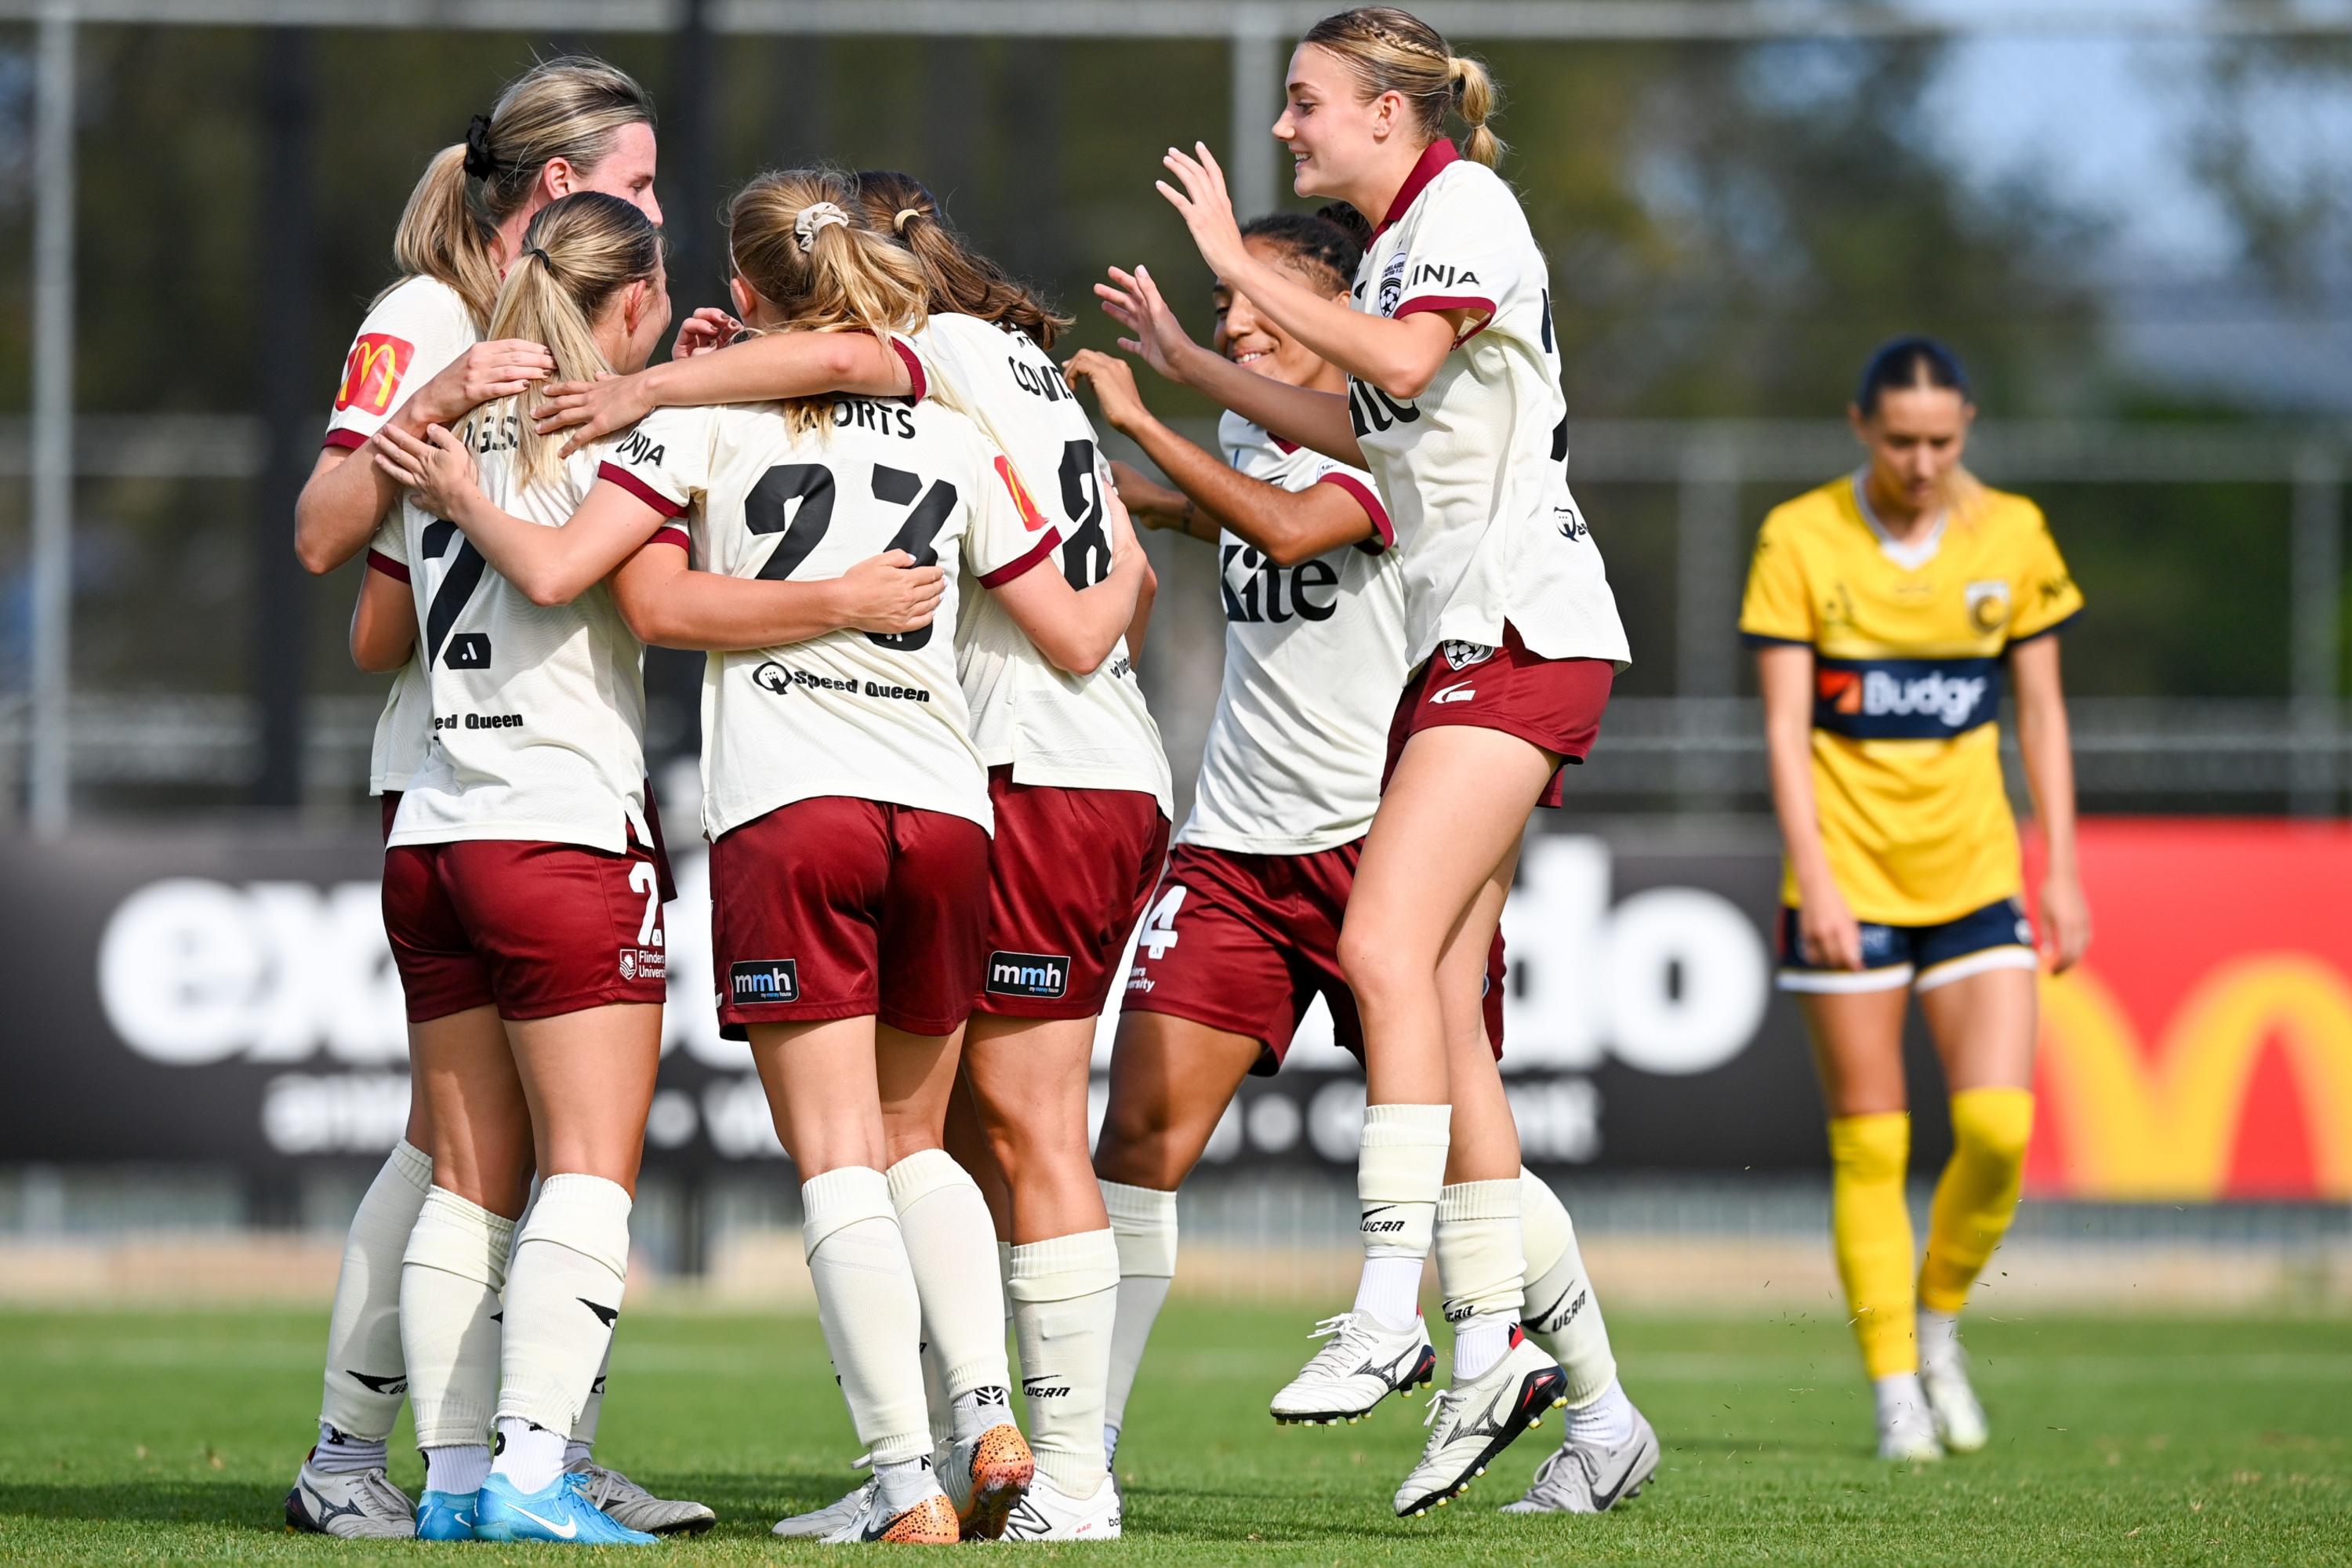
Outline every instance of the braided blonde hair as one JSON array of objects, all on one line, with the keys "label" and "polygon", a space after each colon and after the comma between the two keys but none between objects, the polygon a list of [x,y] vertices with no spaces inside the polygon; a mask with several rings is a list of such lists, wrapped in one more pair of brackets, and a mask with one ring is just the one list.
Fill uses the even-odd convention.
[{"label": "braided blonde hair", "polygon": [[1447,113],[1458,114],[1467,130],[1461,148],[1465,156],[1490,168],[1497,164],[1505,145],[1487,124],[1497,105],[1497,89],[1485,66],[1476,59],[1454,54],[1442,36],[1410,12],[1395,6],[1363,6],[1327,16],[1309,29],[1301,41],[1330,52],[1346,63],[1360,83],[1366,99],[1394,90],[1412,106],[1429,142],[1444,136]]}]

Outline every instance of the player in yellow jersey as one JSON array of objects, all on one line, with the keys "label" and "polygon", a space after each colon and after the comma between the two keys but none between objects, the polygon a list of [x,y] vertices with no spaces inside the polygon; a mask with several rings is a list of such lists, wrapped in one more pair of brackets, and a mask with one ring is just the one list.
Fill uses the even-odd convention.
[{"label": "player in yellow jersey", "polygon": [[[2000,769],[1997,714],[2003,665],[2017,704],[2020,748],[2048,854],[2039,956],[2061,972],[2082,957],[2091,928],[2076,868],[2073,772],[2055,633],[2084,604],[2037,507],[1978,483],[1961,463],[1974,410],[1958,359],[1933,340],[1907,337],[1885,345],[1871,360],[1848,417],[1870,456],[1864,468],[1773,510],[1759,532],[1739,625],[1758,651],[1774,802],[1786,846],[1780,984],[1803,1008],[1829,1107],[1834,1249],[1866,1369],[1875,1384],[1880,1456],[1911,1461],[1982,1447],[1988,1429],[1960,1354],[1956,1322],[1967,1293],[2014,1215],[2031,1121],[2038,952],[2022,903],[2021,856]],[[1901,1045],[1907,994],[1916,992],[1947,1078],[1956,1147],[1936,1189],[1926,1255],[1916,1272],[1905,1188],[1910,1133]]]}]

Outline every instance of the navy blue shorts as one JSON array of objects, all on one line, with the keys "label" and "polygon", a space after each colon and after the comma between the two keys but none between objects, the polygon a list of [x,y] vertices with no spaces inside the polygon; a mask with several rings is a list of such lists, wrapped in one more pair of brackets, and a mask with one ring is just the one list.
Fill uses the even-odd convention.
[{"label": "navy blue shorts", "polygon": [[1897,926],[1864,921],[1860,925],[1863,969],[1852,971],[1809,964],[1802,956],[1797,910],[1784,907],[1780,917],[1780,990],[1804,993],[1851,993],[1909,987],[1924,992],[1973,974],[2001,968],[2034,969],[2037,965],[2032,928],[2020,900],[2010,897],[1949,921],[1926,926]]}]

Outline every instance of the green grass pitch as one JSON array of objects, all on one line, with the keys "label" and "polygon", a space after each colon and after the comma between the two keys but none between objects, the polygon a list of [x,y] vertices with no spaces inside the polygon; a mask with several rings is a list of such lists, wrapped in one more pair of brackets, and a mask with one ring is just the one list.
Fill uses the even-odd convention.
[{"label": "green grass pitch", "polygon": [[[1418,1448],[1423,1403],[1391,1404],[1360,1427],[1279,1430],[1265,1416],[1265,1398],[1305,1355],[1311,1312],[1177,1302],[1164,1316],[1135,1400],[1121,1464],[1127,1537],[1119,1546],[1005,1548],[1035,1557],[1123,1557],[1141,1563],[2319,1563],[2352,1562],[2352,1323],[1977,1316],[1969,1335],[1996,1438],[1986,1454],[1914,1470],[1870,1458],[1871,1412],[1848,1336],[1837,1321],[1660,1320],[1621,1312],[1612,1323],[1627,1386],[1663,1435],[1663,1468],[1643,1497],[1600,1519],[1498,1517],[1559,1431],[1549,1419],[1454,1506],[1419,1521],[1393,1520],[1386,1500]],[[318,1312],[0,1312],[0,1563],[415,1561],[419,1552],[451,1552],[468,1564],[550,1560],[562,1549],[330,1542],[285,1531],[279,1504],[309,1435],[325,1318]],[[849,1484],[855,1445],[813,1320],[642,1312],[624,1320],[600,1455],[665,1492],[707,1500],[723,1518],[713,1535],[646,1551],[712,1564],[818,1561],[877,1550],[790,1547],[767,1534],[779,1514],[830,1500]],[[421,1478],[402,1423],[394,1478],[413,1490]]]}]

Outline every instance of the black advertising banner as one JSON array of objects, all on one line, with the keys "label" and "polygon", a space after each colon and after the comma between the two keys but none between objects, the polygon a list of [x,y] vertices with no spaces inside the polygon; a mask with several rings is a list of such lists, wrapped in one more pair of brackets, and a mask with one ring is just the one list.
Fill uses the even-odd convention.
[{"label": "black advertising banner", "polygon": [[[400,1134],[407,1097],[401,994],[382,929],[374,843],[273,831],[197,832],[117,830],[0,846],[0,942],[13,977],[1,1031],[9,1084],[0,1101],[0,1162],[219,1162],[257,1168],[324,1157],[379,1155]],[[1505,1068],[1530,1164],[1721,1172],[1819,1166],[1823,1139],[1807,1052],[1795,1012],[1770,991],[1769,924],[1778,868],[1768,837],[1696,846],[1654,828],[1531,835],[1505,925],[1510,957]],[[681,899],[668,910],[670,995],[661,1084],[648,1131],[648,1160],[673,1168],[782,1157],[744,1048],[719,1039],[712,1007],[705,865],[698,846],[677,854]],[[1210,1166],[1352,1166],[1362,1103],[1360,1076],[1335,1047],[1318,1005],[1279,1078],[1252,1080],[1210,1149]],[[1098,1042],[1097,1106],[1111,1035],[1107,1025]],[[1170,941],[1146,922],[1140,942]]]}]

